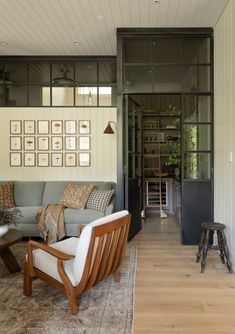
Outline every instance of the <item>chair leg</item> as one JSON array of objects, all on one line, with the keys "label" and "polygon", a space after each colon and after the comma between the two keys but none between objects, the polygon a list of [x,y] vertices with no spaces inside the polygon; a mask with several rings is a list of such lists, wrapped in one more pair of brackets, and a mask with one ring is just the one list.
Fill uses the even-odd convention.
[{"label": "chair leg", "polygon": [[196,263],[199,263],[202,253],[203,244],[204,244],[205,233],[205,229],[202,229],[200,241],[198,248],[198,251],[196,259]]},{"label": "chair leg", "polygon": [[114,281],[118,283],[119,281],[120,283],[120,275],[121,277],[120,272],[118,269],[114,272]]},{"label": "chair leg", "polygon": [[77,300],[76,295],[74,290],[69,291],[71,292],[66,292],[69,304],[71,310],[71,314],[73,315],[77,315],[77,314],[79,310],[77,303]]},{"label": "chair leg", "polygon": [[225,261],[224,250],[222,236],[221,231],[217,231],[218,244],[220,253],[221,262],[224,264],[225,264]]},{"label": "chair leg", "polygon": [[227,244],[226,237],[224,231],[221,231],[222,241],[223,245],[223,249],[226,260],[227,264],[226,262],[229,272],[230,273],[234,272],[232,271],[232,267],[229,256],[229,252]]},{"label": "chair leg", "polygon": [[32,294],[32,277],[30,275],[29,267],[27,261],[24,265],[24,279],[23,290],[23,294],[26,296],[31,296]]},{"label": "chair leg", "polygon": [[206,263],[206,258],[209,246],[209,230],[207,230],[205,234],[205,240],[203,246],[203,251],[201,263],[201,273],[205,272],[204,271],[204,270]]}]

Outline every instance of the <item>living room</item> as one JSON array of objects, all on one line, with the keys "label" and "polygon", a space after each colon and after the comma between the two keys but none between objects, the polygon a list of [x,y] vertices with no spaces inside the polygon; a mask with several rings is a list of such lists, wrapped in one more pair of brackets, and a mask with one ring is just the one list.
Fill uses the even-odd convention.
[{"label": "living room", "polygon": [[[137,244],[136,304],[132,301],[136,333],[195,332],[192,325],[200,313],[205,313],[202,323],[198,322],[204,332],[209,333],[215,329],[202,296],[196,302],[196,294],[192,298],[191,307],[187,282],[183,279],[184,275],[193,275],[196,281],[190,281],[191,286],[198,284],[197,294],[203,293],[199,287],[208,287],[207,296],[215,292],[224,284],[225,289],[220,289],[220,297],[225,294],[225,302],[221,304],[218,297],[214,303],[214,311],[219,306],[223,315],[229,304],[231,309],[225,319],[231,322],[231,328],[222,320],[217,333],[233,333],[234,326],[230,311],[235,309],[225,290],[234,286],[234,279],[225,266],[221,266],[217,255],[208,258],[204,276],[200,275],[199,266],[190,267],[197,250],[197,241],[181,237],[188,220],[196,224],[189,228],[189,234],[199,242],[201,221],[216,221],[224,224],[232,266],[235,267],[234,189],[234,165],[233,161],[234,125],[233,109],[234,67],[233,60],[235,45],[232,37],[234,33],[235,6],[233,1],[194,1],[190,4],[187,0],[129,1],[128,7],[125,1],[82,1],[76,4],[72,1],[48,1],[43,4],[35,1],[9,2],[4,0],[2,4],[3,19],[0,48],[1,64],[1,96],[0,119],[1,158],[0,165],[1,181],[32,182],[48,181],[97,182],[115,183],[116,211],[127,210],[132,213],[131,233],[128,245]],[[127,139],[128,128],[125,117],[125,96],[134,97],[137,106],[140,93],[159,96],[169,94],[181,96],[183,109],[184,94],[210,96],[211,119],[198,122],[198,128],[203,125],[209,128],[210,146],[192,152],[209,156],[207,165],[208,177],[201,179],[204,166],[193,175],[194,180],[185,180],[185,165],[180,165],[180,183],[183,189],[191,183],[199,185],[199,191],[187,204],[185,192],[180,194],[183,208],[175,223],[171,219],[173,213],[164,207],[169,218],[160,219],[158,210],[148,211],[143,224],[143,201],[137,202],[144,192],[138,188],[138,178],[131,179],[127,171]],[[200,66],[210,68],[207,73],[211,79],[208,91],[198,91],[194,88],[189,92],[171,89],[150,91],[146,90],[131,90],[133,86],[122,77],[127,67],[135,66],[124,61],[124,52],[120,57],[122,38],[148,35],[160,37],[167,34],[172,39],[178,34],[180,42],[186,37],[204,34],[210,41],[207,51],[210,56],[208,62],[198,61]],[[180,322],[187,311],[172,289],[178,287],[180,278],[186,284],[181,288],[193,319],[186,315],[188,322],[186,327]],[[180,259],[186,257],[188,268],[179,260],[180,271],[169,258],[172,250],[167,246],[169,242],[178,250]],[[171,303],[164,286],[164,279],[171,285],[176,307],[170,308]],[[55,320],[58,315],[65,317],[66,296],[62,309],[50,316]],[[164,312],[156,302],[158,293],[165,307],[164,322],[160,319]],[[157,64],[151,61],[146,76],[151,78]],[[210,192],[203,197],[202,185],[208,181]],[[175,65],[184,68],[187,64],[180,58]],[[80,332],[71,323],[67,332]],[[174,230],[174,238],[164,245],[165,236],[170,237]],[[186,150],[181,143],[181,158],[183,162]],[[109,123],[114,133],[103,133]],[[176,313],[177,305],[183,306],[178,319]],[[167,322],[167,317],[174,312],[174,321]],[[152,295],[149,287],[144,288],[145,282],[155,289]],[[189,188],[190,196],[196,193],[193,188]],[[53,323],[51,333],[59,328]],[[148,52],[142,48],[137,56]],[[127,83],[130,90],[120,89]],[[182,70],[178,84],[183,82]],[[162,263],[163,259],[169,261],[168,266]],[[185,217],[187,205],[191,210]],[[176,282],[167,278],[176,276]],[[176,131],[168,128],[164,133]],[[208,330],[203,329],[208,320]],[[209,280],[216,281],[211,287]],[[181,127],[182,135],[186,122]],[[156,257],[161,253],[162,261]],[[84,308],[90,303],[89,297]],[[177,278],[177,270],[182,273]],[[192,245],[183,247],[182,243]],[[208,303],[213,301],[208,297]]]}]

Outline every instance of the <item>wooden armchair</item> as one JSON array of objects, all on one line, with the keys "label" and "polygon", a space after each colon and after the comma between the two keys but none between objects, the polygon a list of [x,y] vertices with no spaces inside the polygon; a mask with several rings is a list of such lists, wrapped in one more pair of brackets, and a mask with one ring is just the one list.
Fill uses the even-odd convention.
[{"label": "wooden armchair", "polygon": [[28,254],[27,261],[24,268],[24,295],[29,296],[32,294],[32,280],[39,279],[52,286],[60,290],[66,294],[68,299],[72,314],[75,315],[78,313],[77,297],[83,292],[94,286],[113,272],[115,281],[120,281],[120,275],[118,269],[123,258],[127,241],[131,216],[128,212],[124,210],[99,219],[85,226],[82,230],[80,225],[77,229],[80,234],[80,238],[72,237],[56,243],[49,246],[35,241],[29,241],[28,246]]}]

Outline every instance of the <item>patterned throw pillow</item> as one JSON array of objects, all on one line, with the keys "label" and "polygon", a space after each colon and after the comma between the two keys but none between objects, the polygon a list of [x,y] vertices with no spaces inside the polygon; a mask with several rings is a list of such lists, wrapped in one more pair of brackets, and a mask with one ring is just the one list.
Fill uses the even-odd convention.
[{"label": "patterned throw pillow", "polygon": [[80,185],[72,184],[74,183],[69,183],[66,188],[63,195],[60,200],[60,204],[64,205],[64,206],[76,209],[84,209],[86,205],[88,199],[91,192],[95,186],[91,184]]},{"label": "patterned throw pillow", "polygon": [[104,212],[109,204],[114,192],[114,190],[107,190],[105,191],[94,189],[91,193],[87,202],[87,208],[96,210],[103,211]]},{"label": "patterned throw pillow", "polygon": [[0,185],[0,206],[2,206],[8,208],[13,208],[14,206],[14,196],[13,192],[14,188],[14,183],[6,183],[8,184],[4,184]]}]

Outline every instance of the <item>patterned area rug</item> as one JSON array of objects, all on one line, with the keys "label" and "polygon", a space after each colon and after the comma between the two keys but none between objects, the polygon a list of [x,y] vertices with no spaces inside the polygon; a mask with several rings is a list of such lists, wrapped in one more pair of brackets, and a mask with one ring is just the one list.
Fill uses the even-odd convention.
[{"label": "patterned area rug", "polygon": [[[136,264],[136,246],[129,243],[126,250],[126,254],[121,267],[121,278],[120,283],[115,283],[112,275],[102,282],[82,295],[78,301],[80,309],[77,316],[71,316],[66,296],[57,290],[52,288],[37,280],[33,282],[33,293],[31,297],[26,297],[22,295],[23,281],[23,272],[10,275],[0,257],[0,334],[7,334],[78,334],[127,334],[132,333],[133,317],[134,287]],[[16,257],[18,262],[22,267],[26,251],[26,242],[20,242],[11,248]]]}]

